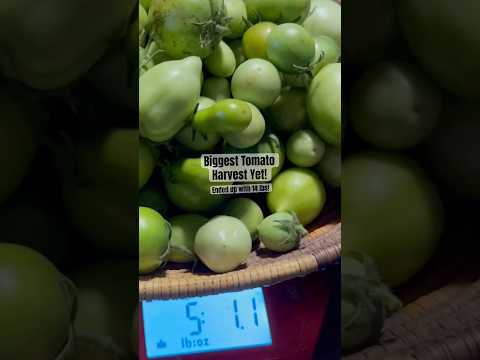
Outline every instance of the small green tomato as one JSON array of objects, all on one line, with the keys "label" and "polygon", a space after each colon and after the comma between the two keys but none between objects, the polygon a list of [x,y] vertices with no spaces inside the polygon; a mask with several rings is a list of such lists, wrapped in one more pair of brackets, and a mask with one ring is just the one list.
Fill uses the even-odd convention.
[{"label": "small green tomato", "polygon": [[301,167],[310,167],[315,165],[320,162],[325,152],[325,145],[324,143],[317,134],[310,130],[298,130],[290,137],[287,143],[287,158],[294,164]]},{"label": "small green tomato", "polygon": [[284,212],[278,212],[269,216],[262,221],[258,227],[257,235],[260,240],[268,249],[278,252],[287,252],[297,248],[300,243],[301,238],[309,232],[300,224],[298,219],[294,213]]}]

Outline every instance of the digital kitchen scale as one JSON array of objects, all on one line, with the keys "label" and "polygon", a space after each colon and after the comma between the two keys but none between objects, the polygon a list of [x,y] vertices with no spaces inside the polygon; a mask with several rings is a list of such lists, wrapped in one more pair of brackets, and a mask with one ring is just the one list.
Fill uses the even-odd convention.
[{"label": "digital kitchen scale", "polygon": [[139,359],[144,360],[160,359],[173,360],[218,360],[222,359],[235,360],[311,360],[317,344],[322,326],[330,292],[324,272],[318,272],[305,277],[292,280],[270,287],[252,289],[216,295],[183,299],[145,301],[141,303],[139,314],[140,327],[139,336]]}]

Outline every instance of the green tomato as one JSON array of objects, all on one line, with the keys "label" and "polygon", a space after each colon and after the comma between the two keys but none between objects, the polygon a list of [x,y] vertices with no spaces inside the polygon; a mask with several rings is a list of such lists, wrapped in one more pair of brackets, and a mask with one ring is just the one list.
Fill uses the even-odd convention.
[{"label": "green tomato", "polygon": [[209,180],[209,174],[208,169],[201,167],[201,162],[200,158],[190,158],[186,159],[182,159],[163,168],[162,170],[165,187],[170,202],[179,208],[186,211],[204,213],[214,210],[220,206],[227,198],[222,195],[214,195],[210,194],[210,187],[214,185],[229,185],[232,183],[211,183]]},{"label": "green tomato", "polygon": [[292,134],[287,143],[287,157],[294,165],[302,167],[311,167],[319,163],[325,152],[325,145],[321,139],[319,138],[317,134],[310,130],[299,130]]},{"label": "green tomato", "polygon": [[171,226],[159,213],[152,209],[144,207],[139,207],[139,238],[139,273],[144,274],[151,273],[164,264],[167,258],[169,251],[169,245],[171,234]]},{"label": "green tomato", "polygon": [[201,87],[202,61],[197,57],[190,57],[182,60],[163,62],[144,73],[139,80],[140,93],[139,98],[140,134],[144,137],[159,143],[170,140],[186,123],[187,119],[194,111],[200,96]]},{"label": "green tomato", "polygon": [[343,162],[342,199],[342,217],[343,225],[342,247],[343,251],[354,251],[364,253],[374,259],[383,280],[390,286],[397,286],[407,281],[424,266],[434,251],[442,231],[443,217],[442,205],[433,185],[420,168],[413,161],[399,155],[376,152],[367,152],[354,155]]},{"label": "green tomato", "polygon": [[236,70],[233,76],[231,85],[233,97],[242,100],[249,102],[261,109],[267,108],[273,104],[280,94],[282,86],[280,76],[275,66],[266,60],[258,59],[250,59],[239,66]]},{"label": "green tomato", "polygon": [[236,61],[236,65],[237,67],[241,64],[247,60],[243,47],[242,39],[238,39],[228,43],[229,46],[232,50],[234,54]]},{"label": "green tomato", "polygon": [[253,237],[256,231],[258,226],[262,221],[264,217],[262,210],[259,205],[252,200],[248,198],[237,198],[230,201],[223,212],[223,214],[236,218],[242,221],[245,225]]},{"label": "green tomato", "polygon": [[214,272],[221,273],[227,272],[235,269],[246,260],[252,249],[252,242],[250,234],[243,222],[233,217],[227,216],[217,216],[208,222],[199,229],[195,237],[194,249],[196,254],[207,267]]},{"label": "green tomato", "polygon": [[252,121],[252,114],[251,105],[248,103],[240,100],[232,99],[226,99],[217,102],[212,106],[197,112],[193,117],[191,125],[194,129],[202,133],[207,133],[211,132],[225,135],[226,134],[238,133],[246,129]]},{"label": "green tomato", "polygon": [[221,77],[225,78],[229,77],[234,73],[236,66],[236,60],[235,55],[232,50],[225,42],[221,41],[211,54],[205,60],[205,64],[209,72],[213,75],[217,77]]},{"label": "green tomato", "polygon": [[223,136],[226,142],[230,145],[237,148],[242,149],[248,148],[255,145],[259,143],[263,136],[265,132],[266,125],[265,120],[262,114],[253,104],[247,103],[251,111],[251,120],[248,126],[241,131],[234,133],[224,133]]},{"label": "green tomato", "polygon": [[227,79],[223,78],[210,77],[205,80],[203,84],[202,91],[202,96],[212,99],[216,101],[222,100],[226,99],[231,98],[230,87],[230,83]]},{"label": "green tomato", "polygon": [[[437,0],[418,1],[409,0],[399,2],[397,10],[404,34],[413,53],[434,80],[449,92],[464,98],[480,100],[480,90],[476,76],[480,71],[480,24],[477,17],[480,12],[480,2],[476,1],[464,0],[452,2],[447,0]],[[449,51],[444,51],[446,46]]]},{"label": "green tomato", "polygon": [[314,59],[316,50],[315,46],[315,42],[311,35],[300,25],[292,23],[288,23],[280,25],[273,29],[267,40],[267,58],[278,68],[284,72],[292,74],[306,72]]},{"label": "green tomato", "polygon": [[267,194],[267,205],[272,213],[279,212],[294,212],[302,225],[306,225],[312,222],[320,213],[325,203],[326,197],[324,185],[315,173],[308,169],[300,168],[291,168],[280,173],[272,182],[272,192]]},{"label": "green tomato", "polygon": [[299,21],[307,15],[310,5],[310,0],[244,0],[247,7],[248,19],[254,23],[261,20],[274,22],[275,23],[280,23],[295,22]]},{"label": "green tomato", "polygon": [[[35,251],[19,245],[4,243],[0,243],[0,272],[2,276],[2,290],[0,294],[0,308],[2,321],[3,333],[0,339],[0,347],[3,359],[37,359],[47,360],[57,358],[65,347],[71,333],[71,322],[75,316],[76,292],[75,288],[71,282],[60,274],[53,264],[49,262],[46,258]],[[27,339],[28,346],[24,345]]]},{"label": "green tomato", "polygon": [[315,77],[310,86],[307,97],[307,109],[311,125],[322,138],[326,142],[334,146],[339,147],[341,143],[341,63],[336,63],[325,66]]},{"label": "green tomato", "polygon": [[306,90],[290,87],[284,87],[282,90],[280,95],[274,103],[268,110],[269,118],[272,127],[282,133],[291,133],[306,127],[308,119],[307,117],[306,102]]},{"label": "green tomato", "polygon": [[331,38],[326,36],[321,36],[314,39],[315,43],[316,53],[314,62],[312,63],[313,67],[312,72],[314,76],[325,66],[339,61],[341,50],[337,43]]},{"label": "green tomato", "polygon": [[320,36],[328,36],[335,40],[338,46],[341,47],[341,16],[341,7],[337,1],[333,0],[311,0],[310,10],[309,11],[308,16],[303,22],[303,26],[313,37],[317,38]]},{"label": "green tomato", "polygon": [[351,96],[352,100],[350,105],[351,115],[351,124],[359,136],[366,141],[378,147],[386,149],[404,149],[415,146],[427,138],[437,123],[441,110],[441,94],[428,79],[414,66],[403,63],[380,63],[367,70],[354,87]]},{"label": "green tomato", "polygon": [[139,181],[138,188],[141,189],[147,182],[150,178],[152,174],[155,167],[156,161],[153,153],[149,145],[144,141],[140,139],[138,152],[139,160],[139,164],[138,171]]},{"label": "green tomato", "polygon": [[[2,170],[2,174],[0,180],[0,204],[4,202],[19,185],[28,171],[35,155],[39,140],[37,131],[33,125],[36,116],[43,117],[41,109],[37,109],[35,105],[30,101],[2,88],[0,91],[0,104],[2,104],[2,115],[0,118],[0,143],[2,147],[2,151],[0,151],[0,163]],[[36,115],[30,111],[34,108],[39,111]]]},{"label": "green tomato", "polygon": [[444,111],[439,124],[428,139],[424,150],[426,161],[432,174],[441,186],[447,197],[456,199],[473,200],[479,201],[480,197],[480,169],[478,162],[480,151],[480,143],[477,138],[480,133],[480,111],[476,103],[468,104],[458,103],[460,104],[449,104]]},{"label": "green tomato", "polygon": [[163,1],[154,1],[151,5],[149,13],[152,19],[152,26],[154,33],[154,37],[157,36],[162,39],[162,46],[169,56],[175,59],[182,59],[189,56],[197,56],[203,59],[210,55],[220,42],[225,34],[229,31],[227,26],[229,20],[225,13],[225,8],[222,1],[218,0],[204,1],[206,0],[165,0]]},{"label": "green tomato", "polygon": [[250,27],[244,34],[242,40],[243,48],[245,56],[249,59],[258,58],[263,59],[267,59],[267,40],[272,31],[278,26],[274,23],[268,22],[261,22]]},{"label": "green tomato", "polygon": [[230,19],[228,25],[229,31],[225,37],[229,39],[235,39],[241,37],[247,28],[247,24],[244,19],[247,19],[247,12],[245,4],[243,0],[224,0],[226,14]]},{"label": "green tomato", "polygon": [[185,214],[174,217],[170,220],[172,231],[170,246],[170,252],[168,258],[169,261],[180,263],[187,263],[197,260],[194,251],[194,246],[195,236],[199,228],[208,222],[208,218],[202,216],[191,214]]},{"label": "green tomato", "polygon": [[[195,131],[193,127],[189,124],[184,127],[175,137],[176,140],[187,148],[198,152],[211,150],[220,140],[220,135],[209,130],[205,133],[200,134]],[[215,101],[209,98],[205,97],[200,97],[198,103],[197,112],[204,110],[214,105]]]},{"label": "green tomato", "polygon": [[330,146],[326,146],[324,155],[318,164],[315,169],[320,177],[324,182],[330,186],[335,188],[339,188],[341,184],[342,169],[341,150],[337,148]]},{"label": "green tomato", "polygon": [[287,212],[277,212],[264,219],[258,227],[258,236],[260,241],[270,250],[283,253],[290,251],[299,246],[302,237],[308,234],[308,232],[299,222],[295,214]]}]

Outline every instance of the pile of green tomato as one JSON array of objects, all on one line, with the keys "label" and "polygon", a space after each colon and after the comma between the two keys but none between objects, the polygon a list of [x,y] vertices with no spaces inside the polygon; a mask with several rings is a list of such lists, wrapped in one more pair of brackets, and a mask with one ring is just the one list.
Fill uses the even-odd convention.
[{"label": "pile of green tomato", "polygon": [[26,0],[21,2],[1,1],[0,8],[0,166],[0,225],[2,232],[0,239],[0,358],[4,360],[31,359],[43,360],[126,359],[136,358],[138,287],[137,208],[138,86],[137,79],[138,13],[137,0],[106,0],[96,4],[83,0],[38,2]]},{"label": "pile of green tomato", "polygon": [[[154,0],[141,2],[139,12],[140,40],[139,61],[139,127],[140,131],[139,176],[139,274],[151,273],[169,262],[187,263],[199,260],[211,270],[219,273],[234,270],[248,258],[257,237],[268,250],[287,252],[297,247],[307,225],[320,215],[326,200],[325,182],[332,189],[340,186],[341,104],[341,13],[339,4],[331,0]],[[201,167],[201,154],[232,154],[238,153],[277,153],[281,165],[272,169],[272,191],[265,195],[239,196],[211,195],[208,169]]]},{"label": "pile of green tomato", "polygon": [[409,286],[414,278],[428,263],[436,251],[450,255],[457,249],[477,249],[478,240],[465,220],[472,221],[471,213],[477,213],[480,196],[480,93],[478,85],[480,70],[480,27],[476,14],[480,14],[480,3],[464,0],[452,2],[447,0],[367,0],[343,2],[343,11],[349,14],[343,30],[345,83],[346,131],[343,150],[342,207],[342,258],[349,256],[342,269],[342,289],[349,289],[342,293],[342,346],[345,351],[356,350],[379,339],[385,315],[391,314],[392,308],[385,308],[372,300],[372,289],[343,281],[343,275],[356,270],[348,267],[361,254],[372,259],[383,282],[395,290],[400,286]]}]

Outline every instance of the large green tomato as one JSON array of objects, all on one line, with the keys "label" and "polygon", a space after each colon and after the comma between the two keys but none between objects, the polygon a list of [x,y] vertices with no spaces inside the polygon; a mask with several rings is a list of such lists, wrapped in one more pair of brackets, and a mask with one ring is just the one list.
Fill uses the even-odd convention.
[{"label": "large green tomato", "polygon": [[139,233],[138,237],[139,245],[139,273],[144,274],[151,273],[165,263],[169,252],[169,244],[171,236],[171,226],[160,214],[151,208],[139,207]]},{"label": "large green tomato", "polygon": [[480,143],[479,139],[480,129],[480,111],[476,104],[450,104],[445,110],[438,126],[427,140],[426,147],[426,160],[434,175],[445,191],[448,197],[470,200],[480,200],[480,168],[479,164],[480,152]]},{"label": "large green tomato", "polygon": [[189,57],[182,60],[163,62],[144,73],[139,80],[140,92],[139,99],[140,135],[158,143],[170,140],[185,125],[188,118],[195,110],[201,90],[202,63],[199,57]]},{"label": "large green tomato", "polygon": [[480,23],[477,18],[480,11],[480,1],[460,0],[454,2],[447,0],[427,0],[423,1],[407,0],[396,2],[400,21],[406,37],[414,54],[429,73],[440,85],[451,93],[469,99],[480,99],[480,88],[477,81],[480,70]]},{"label": "large green tomato", "polygon": [[201,227],[197,232],[195,237],[194,248],[197,255],[208,268],[217,273],[223,273],[233,270],[246,260],[251,251],[252,246],[252,242],[250,234],[247,228],[242,221],[236,218],[228,216],[221,215],[214,218]]},{"label": "large green tomato", "polygon": [[432,184],[420,168],[412,161],[399,155],[375,152],[355,154],[343,162],[342,189],[342,219],[343,225],[342,248],[346,251],[356,251],[364,253],[373,258],[384,281],[391,286],[400,285],[409,279],[423,267],[434,251],[442,231],[443,214],[440,200]]},{"label": "large green tomato", "polygon": [[341,6],[334,0],[311,0],[310,11],[309,9],[308,17],[304,20],[303,25],[311,34],[313,37],[326,36],[333,38],[339,47],[341,46]]},{"label": "large green tomato", "polygon": [[306,225],[312,222],[320,213],[326,201],[326,195],[324,185],[315,173],[308,169],[298,168],[291,168],[280,173],[273,181],[272,185],[273,189],[267,196],[267,205],[272,213],[294,211],[302,225]]},{"label": "large green tomato", "polygon": [[38,144],[38,134],[34,125],[36,115],[39,123],[42,121],[41,111],[37,111],[37,115],[31,113],[33,106],[32,102],[22,98],[0,87],[0,103],[2,107],[2,115],[0,118],[0,146],[2,147],[0,153],[0,163],[2,170],[2,174],[0,180],[0,205],[17,188],[27,172],[33,160]]},{"label": "large green tomato", "polygon": [[297,22],[306,16],[309,10],[310,4],[310,0],[244,0],[247,7],[248,16],[248,20],[254,23],[260,21],[269,21],[277,23]]},{"label": "large green tomato", "polygon": [[176,0],[153,0],[150,9],[149,13],[152,20],[153,38],[158,37],[162,39],[162,47],[168,55],[175,59],[180,59],[190,56],[197,56],[203,59],[210,55],[221,40],[223,36],[229,32],[228,25],[229,19],[226,15],[223,0],[184,0],[180,1]]},{"label": "large green tomato", "polygon": [[61,275],[52,263],[35,251],[19,245],[0,243],[0,272],[1,276],[0,307],[2,330],[2,335],[0,339],[0,351],[2,359],[8,360],[25,359],[51,360],[56,358],[66,345],[71,334],[71,322],[75,315],[76,292],[72,283]]},{"label": "large green tomato", "polygon": [[288,73],[299,73],[306,72],[314,59],[316,51],[315,42],[312,36],[300,25],[292,23],[288,23],[277,26],[268,37],[267,42],[267,57],[274,65],[282,71]]},{"label": "large green tomato", "polygon": [[172,164],[163,167],[162,171],[167,195],[171,203],[183,210],[191,212],[198,212],[202,213],[212,211],[224,202],[227,198],[223,195],[210,194],[210,187],[214,185],[227,185],[232,183],[211,183],[209,180],[209,174],[208,169],[201,167],[201,162],[200,158],[189,158],[187,159],[182,159]]},{"label": "large green tomato", "polygon": [[314,78],[310,86],[307,97],[307,106],[310,122],[314,128],[324,141],[334,146],[339,147],[341,142],[341,63],[336,63],[325,66]]},{"label": "large green tomato", "polygon": [[232,79],[231,86],[233,97],[242,100],[249,102],[257,107],[261,109],[267,108],[273,104],[280,94],[282,85],[279,73],[273,64],[263,59],[249,59],[238,67],[235,72]]},{"label": "large green tomato", "polygon": [[441,94],[430,81],[413,65],[402,63],[380,63],[367,70],[354,87],[351,95],[350,114],[351,124],[361,138],[376,146],[387,149],[405,149],[416,145],[425,139],[431,132],[437,123],[441,108]]}]

